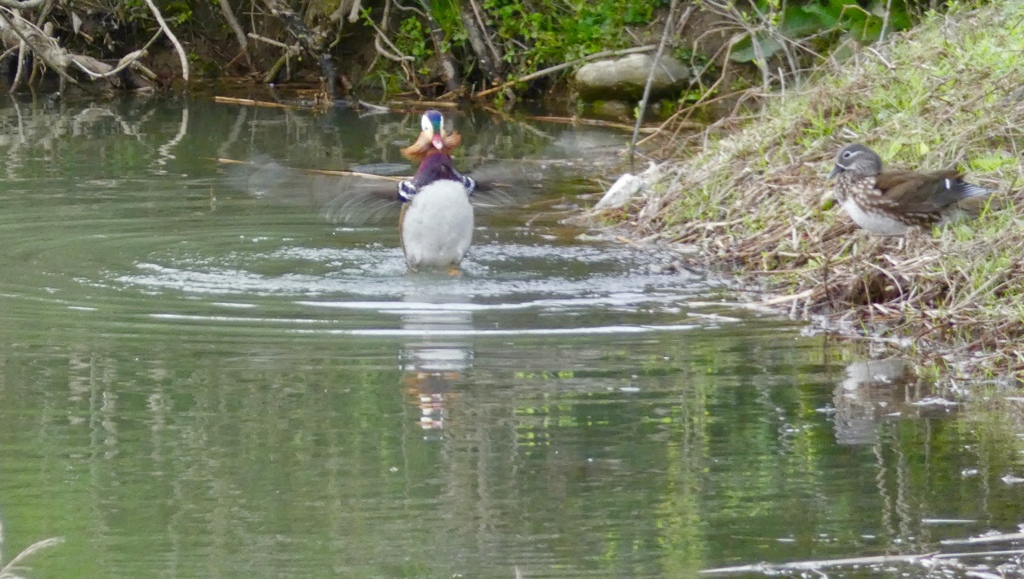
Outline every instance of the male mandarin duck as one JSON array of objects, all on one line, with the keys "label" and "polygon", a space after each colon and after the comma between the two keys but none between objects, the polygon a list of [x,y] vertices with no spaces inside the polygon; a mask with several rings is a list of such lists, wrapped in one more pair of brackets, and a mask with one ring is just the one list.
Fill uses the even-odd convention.
[{"label": "male mandarin duck", "polygon": [[412,145],[401,150],[402,155],[411,161],[420,162],[427,154],[437,150],[441,150],[448,154],[461,143],[461,135],[456,131],[448,133],[445,128],[444,118],[440,111],[434,110],[428,110],[421,116],[421,132]]},{"label": "male mandarin duck", "polygon": [[446,134],[442,114],[435,110],[429,110],[421,118],[422,131],[414,144],[401,151],[408,159],[420,161],[420,165],[414,177],[399,184],[398,195],[403,204],[399,224],[402,247],[409,269],[416,270],[422,267],[457,267],[471,245],[474,223],[474,213],[470,198],[476,187],[475,181],[454,169],[450,151],[461,143],[461,136],[456,132]]},{"label": "male mandarin duck", "polygon": [[421,115],[421,132],[413,144],[402,151],[417,163],[416,175],[398,183],[392,177],[396,171],[404,171],[405,167],[371,165],[351,167],[351,174],[339,176],[307,172],[286,167],[272,161],[235,166],[234,178],[239,187],[258,195],[315,204],[327,221],[351,226],[369,223],[393,223],[398,219],[404,253],[411,269],[457,265],[469,250],[476,216],[482,213],[495,213],[519,206],[545,187],[552,174],[564,169],[574,177],[578,172],[574,163],[563,163],[557,159],[540,163],[495,161],[475,166],[472,179],[456,170],[450,155],[462,140],[457,132],[448,133],[450,119],[446,119],[436,110]]}]

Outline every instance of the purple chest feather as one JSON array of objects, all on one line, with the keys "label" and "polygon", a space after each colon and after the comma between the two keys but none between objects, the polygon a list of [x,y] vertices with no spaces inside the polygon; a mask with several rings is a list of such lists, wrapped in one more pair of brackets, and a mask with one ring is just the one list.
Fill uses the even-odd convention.
[{"label": "purple chest feather", "polygon": [[450,156],[441,152],[437,152],[429,155],[423,160],[413,180],[413,182],[417,189],[439,180],[448,180],[461,181],[461,176],[456,173],[452,166],[452,160]]}]

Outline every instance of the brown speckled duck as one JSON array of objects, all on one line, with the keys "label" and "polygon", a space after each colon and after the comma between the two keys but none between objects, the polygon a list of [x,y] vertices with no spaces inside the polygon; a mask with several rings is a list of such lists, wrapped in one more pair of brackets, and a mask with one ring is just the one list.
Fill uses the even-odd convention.
[{"label": "brown speckled duck", "polygon": [[863,144],[848,144],[840,150],[829,178],[835,178],[834,197],[857,225],[864,229],[880,235],[904,235],[912,226],[929,227],[976,216],[989,200],[993,190],[963,181],[961,172],[954,169],[923,173],[904,170],[883,170],[882,161],[878,154]]}]

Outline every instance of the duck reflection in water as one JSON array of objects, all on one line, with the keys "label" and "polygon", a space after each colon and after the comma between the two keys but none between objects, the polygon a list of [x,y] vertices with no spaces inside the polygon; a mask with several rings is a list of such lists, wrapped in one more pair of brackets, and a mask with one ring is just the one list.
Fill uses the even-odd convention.
[{"label": "duck reflection in water", "polygon": [[[877,440],[879,424],[886,419],[920,412],[923,407],[914,405],[931,395],[931,388],[918,379],[915,367],[910,361],[900,358],[855,361],[846,367],[845,378],[833,391],[835,437],[838,443],[846,445],[871,444]],[[938,405],[945,409],[946,405]]]},{"label": "duck reflection in water", "polygon": [[420,408],[419,423],[424,431],[434,431],[438,438],[445,424],[451,404],[457,396],[456,388],[472,365],[474,356],[470,345],[452,336],[472,330],[472,314],[466,297],[447,294],[418,294],[405,300],[420,307],[412,307],[402,311],[402,326],[411,336],[399,351],[400,366],[403,372],[403,383],[410,398],[410,402]]}]

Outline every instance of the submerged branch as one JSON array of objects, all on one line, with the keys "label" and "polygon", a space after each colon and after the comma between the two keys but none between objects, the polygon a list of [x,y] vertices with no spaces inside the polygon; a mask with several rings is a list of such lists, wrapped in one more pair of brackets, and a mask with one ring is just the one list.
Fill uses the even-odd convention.
[{"label": "submerged branch", "polygon": [[64,539],[60,537],[52,537],[32,544],[17,555],[2,568],[0,568],[0,579],[13,579],[18,576],[13,573],[22,561],[40,550],[58,545],[63,543]]},{"label": "submerged branch", "polygon": [[773,563],[761,563],[739,566],[710,569],[701,571],[701,575],[726,575],[752,573],[769,575],[780,572],[801,571],[819,571],[823,569],[841,567],[856,567],[890,565],[899,563],[908,564],[930,562],[940,565],[955,564],[958,559],[977,558],[1004,557],[1024,555],[1024,550],[1004,550],[1002,551],[946,553],[935,553],[920,555],[893,555],[860,557],[826,560],[819,560],[772,564]]}]

